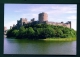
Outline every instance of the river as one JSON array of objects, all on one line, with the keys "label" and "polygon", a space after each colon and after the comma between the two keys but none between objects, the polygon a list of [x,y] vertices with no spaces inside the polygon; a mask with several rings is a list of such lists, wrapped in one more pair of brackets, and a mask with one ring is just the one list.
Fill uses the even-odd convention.
[{"label": "river", "polygon": [[4,38],[4,54],[42,54],[55,55],[76,55],[76,41],[72,41],[68,42],[70,41],[66,42],[68,41],[64,42],[60,42],[56,41],[58,42],[54,41],[56,42],[50,41],[37,40],[33,40],[19,39],[10,39]]}]

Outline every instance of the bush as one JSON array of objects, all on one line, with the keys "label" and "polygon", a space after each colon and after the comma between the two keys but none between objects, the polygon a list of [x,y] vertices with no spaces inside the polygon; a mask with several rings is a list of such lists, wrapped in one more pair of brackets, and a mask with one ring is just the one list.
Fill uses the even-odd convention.
[{"label": "bush", "polygon": [[72,37],[76,37],[76,31],[74,29],[66,28],[68,27],[57,26],[45,24],[34,24],[36,25],[31,24],[27,24],[25,25],[20,27],[20,29],[16,29],[16,27],[14,30],[14,28],[8,31],[7,34],[8,37],[15,37],[21,39],[25,38],[30,39],[41,39],[52,38],[56,37],[57,38],[63,38]]}]

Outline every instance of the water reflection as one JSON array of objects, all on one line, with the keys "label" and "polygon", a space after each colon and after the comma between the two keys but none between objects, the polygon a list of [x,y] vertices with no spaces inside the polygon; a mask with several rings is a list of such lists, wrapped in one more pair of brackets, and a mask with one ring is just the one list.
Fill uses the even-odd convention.
[{"label": "water reflection", "polygon": [[71,54],[75,55],[76,53],[76,41],[70,42],[57,42],[49,41],[37,40],[33,40],[19,39],[9,39],[5,38],[4,41],[4,54],[59,54],[57,55],[62,54],[63,56],[63,54],[67,55],[68,54],[73,55]]}]

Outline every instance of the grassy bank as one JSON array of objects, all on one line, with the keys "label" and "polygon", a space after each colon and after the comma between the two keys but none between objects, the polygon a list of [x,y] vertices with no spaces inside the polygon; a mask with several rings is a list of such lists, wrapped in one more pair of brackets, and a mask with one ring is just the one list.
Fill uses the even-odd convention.
[{"label": "grassy bank", "polygon": [[[49,38],[45,39],[32,39],[33,40],[39,40],[50,41],[76,41],[78,39],[74,38]],[[10,37],[9,39],[20,39],[18,38]],[[29,40],[31,40],[31,39],[23,38]]]},{"label": "grassy bank", "polygon": [[49,41],[76,41],[78,39],[74,38],[46,38],[48,39],[44,39],[42,40]]}]

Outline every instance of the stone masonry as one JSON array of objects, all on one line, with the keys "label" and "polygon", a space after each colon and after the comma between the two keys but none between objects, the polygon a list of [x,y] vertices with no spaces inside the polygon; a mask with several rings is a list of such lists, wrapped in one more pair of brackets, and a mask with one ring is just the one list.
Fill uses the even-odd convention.
[{"label": "stone masonry", "polygon": [[[26,18],[20,18],[20,20],[17,20],[17,24],[12,26],[15,27],[15,25],[18,29],[19,28],[25,24],[31,23],[34,24],[38,24],[45,23],[53,25],[66,27],[71,28],[71,21],[65,22],[67,23],[59,22],[49,22],[48,19],[48,14],[43,12],[39,14],[38,17],[38,21],[35,21],[35,18],[33,18],[32,17],[31,22],[28,22]],[[11,26],[11,28],[12,28],[12,27]]]}]

